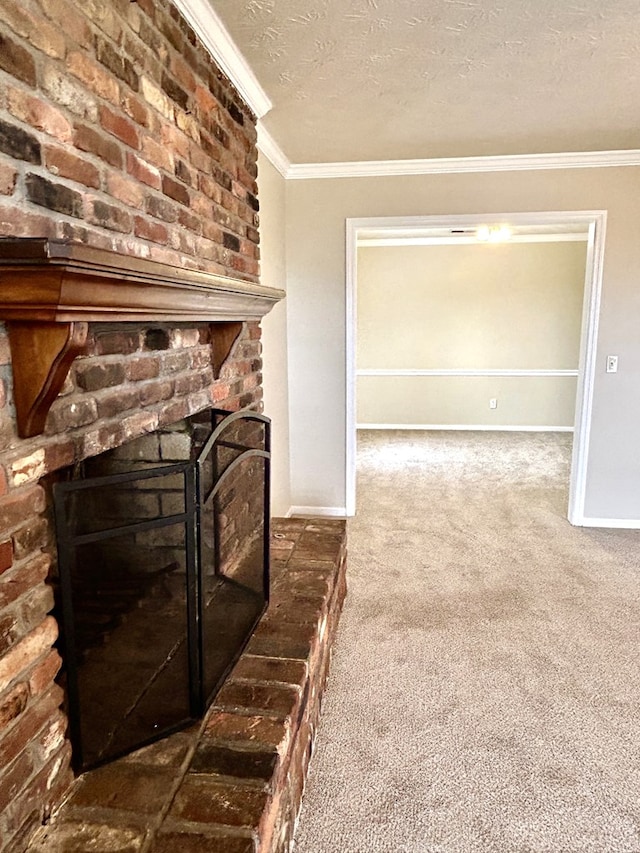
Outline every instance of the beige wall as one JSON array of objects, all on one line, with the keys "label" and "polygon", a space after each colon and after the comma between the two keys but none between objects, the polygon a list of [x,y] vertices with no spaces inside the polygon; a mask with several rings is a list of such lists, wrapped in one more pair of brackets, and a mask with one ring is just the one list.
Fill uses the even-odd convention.
[{"label": "beige wall", "polygon": [[[608,210],[608,216],[592,422],[589,440],[585,513],[593,518],[640,519],[640,395],[637,390],[640,373],[640,339],[637,332],[640,309],[640,241],[637,234],[640,167],[631,167],[371,178],[287,181],[287,260],[290,364],[292,496],[294,505],[345,506],[346,394],[345,309],[345,219],[355,217],[497,213],[525,211]],[[605,374],[605,357],[609,352],[619,356],[618,374]]]},{"label": "beige wall", "polygon": [[[358,252],[357,311],[357,366],[368,369],[577,370],[578,364],[586,258],[586,241],[578,242],[520,242],[492,244],[362,247]],[[529,426],[571,427],[574,421],[576,378],[550,376],[486,377],[481,376],[425,377],[360,376],[357,383],[358,424]],[[488,400],[496,397],[499,407],[491,411]]]},{"label": "beige wall", "polygon": [[358,252],[358,367],[437,368],[577,368],[578,360],[587,242],[523,243],[360,248]]},{"label": "beige wall", "polygon": [[[444,426],[488,427],[498,429],[504,427],[571,427],[574,421],[576,388],[576,377],[448,377],[434,376],[398,377],[384,376],[380,377],[360,376],[357,383],[359,425],[427,426],[436,428]],[[492,410],[489,406],[489,398],[497,399],[497,408]]]},{"label": "beige wall", "polygon": [[[289,453],[289,424],[287,370],[287,327],[285,298],[262,321],[264,411],[272,420],[272,488],[271,511],[274,516],[286,515],[291,505]],[[286,289],[285,226],[285,180],[264,156],[260,154],[258,162],[259,171],[258,180],[261,212],[260,216],[261,256],[261,283],[267,286]]]}]

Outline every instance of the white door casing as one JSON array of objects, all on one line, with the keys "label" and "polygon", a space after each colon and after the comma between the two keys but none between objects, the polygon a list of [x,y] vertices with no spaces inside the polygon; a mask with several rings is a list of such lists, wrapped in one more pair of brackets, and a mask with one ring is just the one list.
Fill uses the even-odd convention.
[{"label": "white door casing", "polygon": [[515,227],[570,226],[587,231],[587,252],[575,415],[573,450],[569,494],[568,517],[571,524],[579,526],[585,523],[584,509],[595,374],[595,357],[601,295],[606,224],[606,211],[549,211],[545,212],[531,212],[398,217],[379,217],[346,219],[346,514],[353,516],[356,510],[356,364],[357,322],[357,255],[358,237],[361,232],[374,229],[378,235],[386,230],[397,234],[399,229],[466,229],[505,221]]}]

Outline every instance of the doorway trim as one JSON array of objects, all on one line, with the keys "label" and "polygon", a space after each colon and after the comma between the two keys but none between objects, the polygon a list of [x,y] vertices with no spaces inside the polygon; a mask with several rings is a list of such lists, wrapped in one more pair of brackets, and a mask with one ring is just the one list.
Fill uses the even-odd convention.
[{"label": "doorway trim", "polygon": [[389,217],[347,218],[346,223],[346,480],[345,486],[347,515],[354,516],[356,511],[356,354],[357,332],[357,249],[359,233],[365,229],[388,230],[403,228],[440,228],[461,229],[506,222],[515,226],[559,226],[574,225],[587,230],[587,248],[573,442],[568,509],[568,520],[573,525],[582,527],[586,523],[584,510],[596,364],[595,360],[601,297],[607,212],[603,210],[589,211],[558,211]]}]

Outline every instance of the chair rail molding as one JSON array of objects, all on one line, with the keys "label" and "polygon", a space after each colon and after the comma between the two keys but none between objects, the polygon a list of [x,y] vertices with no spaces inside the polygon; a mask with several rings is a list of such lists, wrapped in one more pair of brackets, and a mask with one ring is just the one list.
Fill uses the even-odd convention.
[{"label": "chair rail molding", "polygon": [[404,368],[360,368],[356,370],[356,376],[398,377],[403,376],[424,376],[445,377],[450,376],[471,377],[577,377],[579,373],[578,369],[486,369],[446,368],[440,369]]}]

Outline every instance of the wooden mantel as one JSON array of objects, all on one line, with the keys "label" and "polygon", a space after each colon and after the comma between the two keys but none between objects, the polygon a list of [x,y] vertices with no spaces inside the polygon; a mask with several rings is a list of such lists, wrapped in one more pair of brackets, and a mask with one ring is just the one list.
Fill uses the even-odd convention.
[{"label": "wooden mantel", "polygon": [[208,322],[217,324],[213,340],[214,368],[219,369],[240,330],[242,321],[261,319],[285,293],[237,279],[169,265],[67,242],[40,238],[20,239],[0,239],[0,320],[6,323],[12,354],[15,405],[20,437],[28,437],[42,433],[49,408],[61,389],[74,358],[82,352],[86,341],[89,322]]}]

